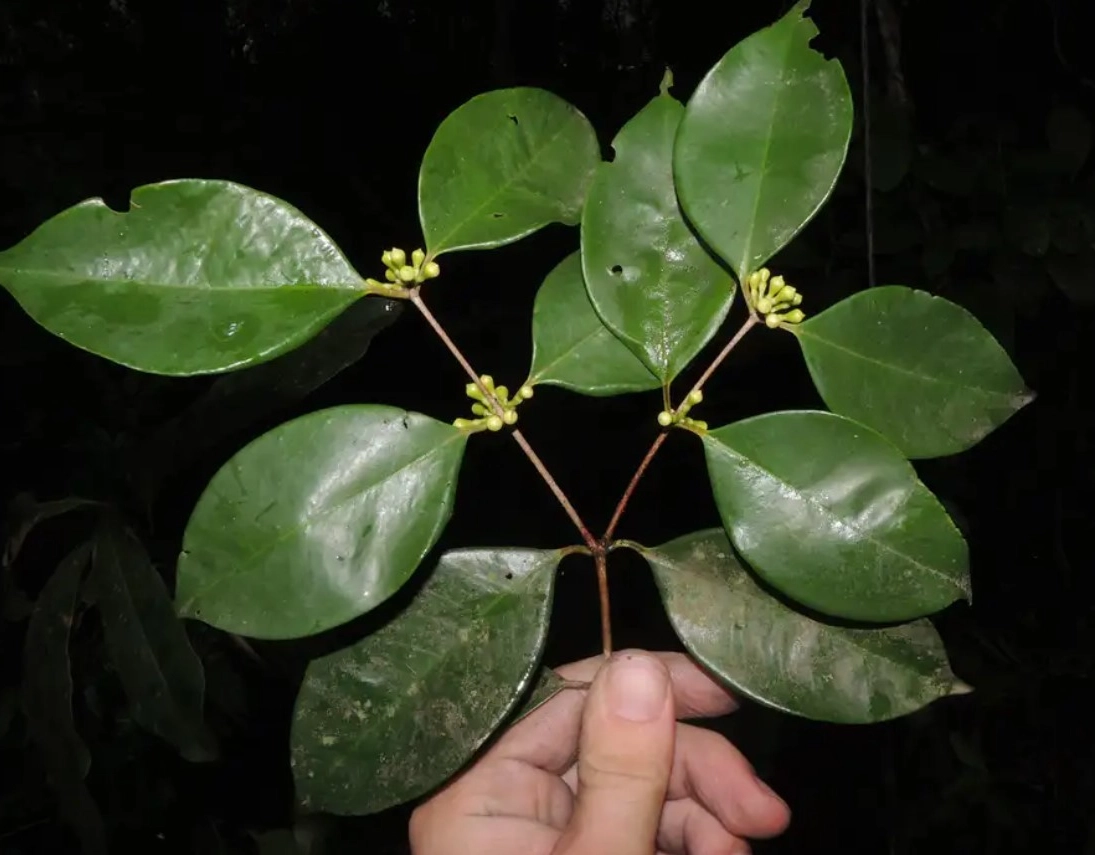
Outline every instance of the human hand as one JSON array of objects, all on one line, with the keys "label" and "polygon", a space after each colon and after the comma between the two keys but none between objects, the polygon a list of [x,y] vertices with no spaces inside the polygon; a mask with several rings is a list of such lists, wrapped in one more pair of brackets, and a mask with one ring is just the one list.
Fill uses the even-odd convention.
[{"label": "human hand", "polygon": [[737,707],[732,697],[682,654],[626,651],[615,654],[606,667],[602,656],[554,669],[567,681],[593,681],[588,691],[566,689],[507,731],[473,766],[416,810],[409,826],[414,855],[739,855],[750,851],[745,839],[778,836],[791,818],[788,806],[754,775],[751,765],[726,739],[710,731],[678,722],[676,718],[707,717],[728,713]]}]

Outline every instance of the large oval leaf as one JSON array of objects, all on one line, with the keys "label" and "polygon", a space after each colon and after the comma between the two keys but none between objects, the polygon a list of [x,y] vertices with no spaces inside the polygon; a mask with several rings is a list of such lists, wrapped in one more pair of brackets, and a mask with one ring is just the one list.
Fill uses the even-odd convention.
[{"label": "large oval leaf", "polygon": [[533,352],[529,378],[525,383],[555,385],[593,396],[605,396],[660,388],[661,383],[631,351],[604,324],[590,303],[582,273],[580,252],[575,252],[566,258],[548,275],[536,296],[533,317]]},{"label": "large oval leaf", "polygon": [[853,114],[850,90],[839,62],[827,60],[808,44],[819,31],[804,15],[810,2],[802,0],[777,23],[751,36],[730,50],[706,75],[690,99],[675,143],[674,168],[677,190],[685,212],[702,237],[734,270],[740,279],[763,265],[808,223],[830,195],[843,164],[851,134]]},{"label": "large oval leaf", "polygon": [[178,567],[177,600],[179,612],[225,630],[256,638],[285,639],[311,635],[344,623],[374,608],[402,586],[435,542],[450,515],[467,434],[426,416],[386,406],[354,405],[318,411],[279,426],[243,448],[213,478],[199,500],[186,529]]},{"label": "large oval leaf", "polygon": [[169,592],[141,543],[118,523],[110,520],[102,525],[94,544],[93,568],[87,588],[99,611],[107,650],[125,691],[134,721],[176,746],[184,758],[197,762],[215,758],[211,735],[204,726],[205,679],[202,664],[190,643],[184,626],[174,612]]},{"label": "large oval leaf", "polygon": [[487,92],[471,99],[448,116],[437,129],[425,153],[420,170],[418,193],[420,220],[430,256],[461,249],[499,247],[524,237],[553,222],[575,225],[579,220],[588,185],[600,156],[596,134],[585,116],[567,101],[543,89],[521,87]]},{"label": "large oval leaf", "polygon": [[710,431],[704,438],[709,473],[720,515],[736,547],[764,579],[796,601],[824,613],[854,620],[883,622],[907,620],[936,611],[969,594],[967,545],[946,512],[898,450],[878,433],[849,419],[828,412],[773,412]]},{"label": "large oval leaf", "polygon": [[292,731],[292,763],[299,797],[309,809],[344,814],[371,814],[423,794],[455,773],[503,721],[533,680],[546,638],[556,567],[563,554],[560,550],[474,549],[447,552],[408,608],[375,633],[352,646],[310,663],[297,700]]},{"label": "large oval leaf", "polygon": [[973,315],[958,305],[930,294],[897,285],[868,289],[843,300],[800,325],[788,327],[798,338],[818,392],[832,410],[857,420],[882,433],[910,457],[923,458],[957,453],[975,444],[1034,398],[1002,347]]},{"label": "large oval leaf", "polygon": [[877,722],[907,714],[949,694],[966,691],[951,670],[941,638],[928,620],[879,629],[852,629],[819,622],[793,610],[765,591],[738,561],[723,529],[710,529],[689,534],[658,547],[641,551],[652,569],[672,625],[688,651],[740,693],[772,707],[811,719],[843,723]]},{"label": "large oval leaf", "polygon": [[228,181],[177,180],[134,189],[129,212],[115,213],[100,199],[89,199],[48,220],[18,245],[0,254],[0,281],[39,324],[74,345],[121,364],[154,374],[187,375],[227,371],[263,362],[308,340],[364,293],[365,285],[331,239],[304,215],[281,200]]},{"label": "large oval leaf", "polygon": [[598,167],[581,220],[582,266],[590,299],[606,324],[664,384],[670,382],[712,337],[726,316],[734,293],[733,279],[700,243],[685,220],[677,201],[672,172],[673,141],[685,108],[669,95],[659,95],[626,124],[614,140],[615,160]]}]

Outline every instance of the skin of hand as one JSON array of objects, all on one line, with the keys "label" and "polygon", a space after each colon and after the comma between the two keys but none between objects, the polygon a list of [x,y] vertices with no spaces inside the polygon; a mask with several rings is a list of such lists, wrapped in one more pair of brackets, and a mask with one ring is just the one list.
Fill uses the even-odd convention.
[{"label": "skin of hand", "polygon": [[505,732],[473,766],[415,810],[409,827],[413,855],[741,855],[750,851],[746,838],[770,838],[784,832],[790,821],[789,807],[757,777],[748,761],[723,736],[676,719],[719,716],[737,708],[734,699],[684,655],[633,650],[585,660],[554,669],[566,680],[593,682],[588,691],[566,689]]}]

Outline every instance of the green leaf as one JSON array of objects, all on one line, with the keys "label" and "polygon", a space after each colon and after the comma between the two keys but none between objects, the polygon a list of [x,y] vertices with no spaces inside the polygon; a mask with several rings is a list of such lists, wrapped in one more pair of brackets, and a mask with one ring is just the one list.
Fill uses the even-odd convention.
[{"label": "green leaf", "polygon": [[529,379],[525,382],[530,385],[543,384],[560,386],[586,395],[605,396],[656,389],[662,384],[631,351],[603,323],[591,304],[582,274],[580,252],[575,252],[559,263],[546,278],[536,296],[533,317],[533,353]]},{"label": "green leaf", "polygon": [[213,448],[258,422],[297,403],[362,358],[376,335],[394,323],[403,310],[402,302],[373,297],[352,305],[314,338],[298,348],[246,371],[234,372],[217,378],[200,397],[176,418],[164,424],[139,448],[131,470],[139,481],[143,499],[151,505],[164,479],[197,464]]},{"label": "green leaf", "polygon": [[972,314],[948,300],[900,286],[883,286],[857,293],[795,327],[788,327],[798,338],[816,388],[829,408],[880,431],[912,459],[955,454],[976,444],[1034,398],[1005,351]]},{"label": "green leaf", "polygon": [[308,809],[343,814],[370,814],[419,796],[455,774],[504,720],[533,680],[546,637],[559,550],[473,549],[447,552],[408,608],[378,631],[350,647],[310,663],[297,701],[292,731],[292,763],[299,796]]},{"label": "green leaf", "polygon": [[729,263],[740,279],[763,265],[810,221],[830,195],[843,164],[851,133],[853,112],[850,92],[841,65],[813,50],[809,44],[819,30],[804,15],[810,2],[801,0],[778,22],[735,45],[709,72],[691,97],[678,133],[674,154],[674,176],[683,209],[704,240]]},{"label": "green leaf", "polygon": [[0,254],[0,280],[37,323],[74,345],[131,368],[166,375],[191,375],[232,370],[259,363],[304,343],[364,293],[365,285],[331,239],[304,215],[281,200],[231,182],[207,180],[177,180],[139,187],[132,194],[130,211],[115,213],[100,199],[89,199],[49,219],[18,245]]},{"label": "green leaf", "polygon": [[616,159],[599,167],[591,187],[581,222],[582,266],[590,299],[604,322],[664,384],[670,382],[713,336],[727,314],[734,292],[733,279],[703,247],[686,222],[677,201],[672,172],[673,142],[685,108],[669,95],[659,95],[630,120],[613,141]]},{"label": "green leaf", "polygon": [[819,622],[789,608],[759,586],[735,556],[723,529],[711,529],[690,534],[643,553],[652,569],[672,626],[689,652],[741,694],[782,711],[817,720],[842,723],[874,723],[908,714],[942,697],[967,690],[951,671],[941,638],[928,620],[879,629],[852,629]]},{"label": "green leaf", "polygon": [[75,510],[79,510],[99,505],[96,501],[76,497],[40,502],[28,493],[19,493],[9,503],[5,520],[3,549],[0,553],[0,567],[10,567],[15,561],[27,537],[41,523]]},{"label": "green leaf", "polygon": [[91,543],[84,542],[71,551],[60,563],[41,591],[27,626],[23,656],[24,673],[21,698],[27,731],[57,799],[58,813],[77,835],[84,855],[104,855],[107,851],[106,833],[99,810],[85,783],[91,760],[87,747],[76,729],[73,710],[73,686],[69,645],[71,631],[75,620],[81,580],[91,555]]},{"label": "green leaf", "polygon": [[708,432],[703,439],[711,482],[721,518],[737,549],[765,580],[791,598],[822,613],[853,620],[881,622],[902,621],[932,613],[969,594],[968,551],[963,538],[940,503],[918,479],[910,463],[882,435],[845,417],[823,412],[801,411],[774,413],[752,418]]},{"label": "green leaf", "polygon": [[418,194],[420,219],[430,257],[461,249],[498,247],[520,239],[553,222],[577,225],[590,179],[600,156],[596,134],[584,115],[564,100],[546,90],[523,87],[491,91],[474,97],[449,115],[438,127],[424,155],[420,171]]},{"label": "green leaf", "polygon": [[314,634],[346,622],[376,607],[401,587],[435,543],[450,516],[467,433],[425,416],[386,406],[356,405],[320,410],[279,426],[250,443],[223,466],[206,487],[187,525],[178,566],[177,599],[179,613],[236,634],[265,639],[288,639]]},{"label": "green leaf", "polygon": [[566,688],[567,682],[553,670],[545,667],[541,667],[535,683],[527,693],[523,701],[509,719],[508,724],[512,726],[526,717],[553,698]]},{"label": "green leaf", "polygon": [[117,521],[107,521],[101,526],[95,542],[92,572],[88,580],[88,590],[100,613],[107,650],[126,693],[134,721],[174,745],[188,761],[201,762],[215,758],[212,739],[202,722],[205,684],[202,666],[188,639],[184,625],[174,613],[168,590],[141,543]]}]

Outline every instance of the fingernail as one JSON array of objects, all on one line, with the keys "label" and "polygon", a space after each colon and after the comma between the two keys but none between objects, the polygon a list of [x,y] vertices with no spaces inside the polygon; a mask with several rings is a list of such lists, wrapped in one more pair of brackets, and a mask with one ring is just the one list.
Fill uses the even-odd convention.
[{"label": "fingernail", "polygon": [[658,718],[664,708],[668,689],[668,680],[664,669],[655,662],[645,657],[637,656],[611,660],[609,667],[607,690],[608,705],[613,714],[630,721],[647,722]]}]

